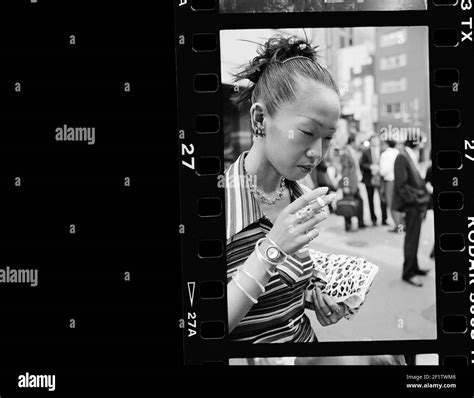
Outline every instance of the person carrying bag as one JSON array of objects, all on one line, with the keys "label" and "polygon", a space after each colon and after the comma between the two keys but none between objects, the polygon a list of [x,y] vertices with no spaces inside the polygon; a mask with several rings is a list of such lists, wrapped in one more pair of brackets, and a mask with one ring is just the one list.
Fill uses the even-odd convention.
[{"label": "person carrying bag", "polygon": [[358,163],[355,158],[355,134],[349,135],[347,144],[342,151],[340,156],[341,170],[341,178],[339,185],[343,192],[343,198],[337,202],[336,214],[343,216],[345,220],[345,231],[349,232],[353,231],[352,226],[352,217],[356,216],[358,219],[358,225],[359,229],[366,228],[363,219],[363,202],[359,190],[359,182],[361,179],[360,171],[358,168]]}]

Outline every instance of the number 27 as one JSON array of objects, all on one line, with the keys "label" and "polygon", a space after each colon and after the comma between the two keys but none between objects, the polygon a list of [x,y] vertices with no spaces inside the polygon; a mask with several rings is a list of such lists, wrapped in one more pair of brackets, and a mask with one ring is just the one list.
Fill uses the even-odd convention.
[{"label": "number 27", "polygon": [[[194,153],[194,148],[193,144],[189,144],[189,147],[184,144],[183,143],[181,148],[182,150],[182,156],[195,154]],[[192,162],[188,163],[183,160],[182,159],[182,164],[185,166],[190,168],[190,169],[194,170],[195,166],[195,158],[193,157],[191,157],[191,161]]]}]

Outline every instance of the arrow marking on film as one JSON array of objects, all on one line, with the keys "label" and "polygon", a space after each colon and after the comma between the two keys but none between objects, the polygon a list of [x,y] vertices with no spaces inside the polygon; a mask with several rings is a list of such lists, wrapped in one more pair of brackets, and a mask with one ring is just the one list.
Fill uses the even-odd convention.
[{"label": "arrow marking on film", "polygon": [[195,289],[195,282],[189,282],[187,283],[188,287],[188,291],[191,305],[192,308],[193,304]]}]

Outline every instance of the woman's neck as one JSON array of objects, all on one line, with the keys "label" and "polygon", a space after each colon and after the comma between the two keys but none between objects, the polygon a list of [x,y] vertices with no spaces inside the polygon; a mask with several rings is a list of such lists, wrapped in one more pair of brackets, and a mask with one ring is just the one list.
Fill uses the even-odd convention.
[{"label": "woman's neck", "polygon": [[257,179],[251,181],[256,182],[257,187],[267,193],[272,193],[279,189],[281,182],[281,176],[277,171],[270,163],[264,154],[263,149],[258,144],[254,144],[247,155],[244,162],[247,174]]}]

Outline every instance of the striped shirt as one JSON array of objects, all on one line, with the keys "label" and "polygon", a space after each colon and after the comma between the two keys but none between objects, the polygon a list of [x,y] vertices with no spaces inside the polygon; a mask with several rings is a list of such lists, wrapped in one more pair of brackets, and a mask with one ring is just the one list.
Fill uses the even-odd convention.
[{"label": "striped shirt", "polygon": [[[290,257],[270,280],[264,293],[259,297],[258,301],[236,327],[229,336],[230,341],[241,341],[257,343],[313,342],[317,340],[309,320],[304,313],[305,306],[304,297],[304,291],[312,275],[313,264],[306,249]],[[248,152],[243,152],[236,161],[225,171],[226,213],[226,229],[227,279],[228,283],[255,249],[256,242],[271,230],[272,224],[261,210],[245,180],[244,167],[244,159]],[[310,189],[294,181],[284,180],[290,192],[291,202]],[[291,276],[292,283],[288,283],[286,276]]]}]

